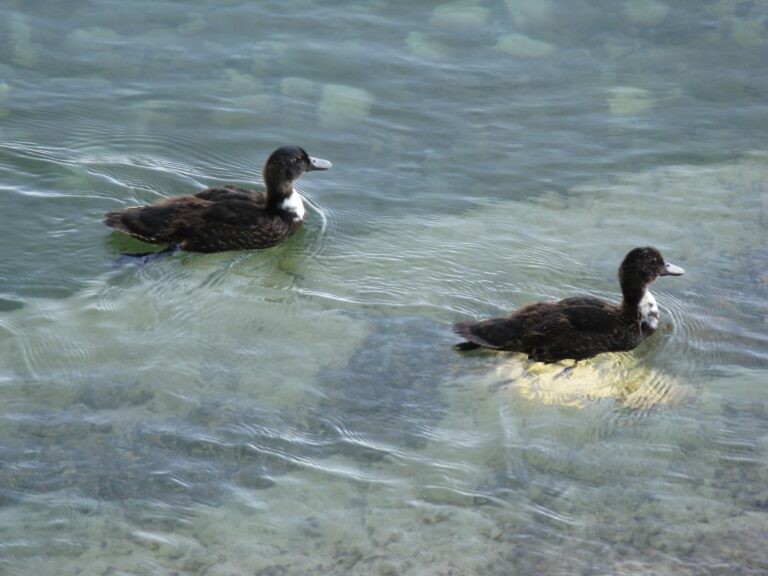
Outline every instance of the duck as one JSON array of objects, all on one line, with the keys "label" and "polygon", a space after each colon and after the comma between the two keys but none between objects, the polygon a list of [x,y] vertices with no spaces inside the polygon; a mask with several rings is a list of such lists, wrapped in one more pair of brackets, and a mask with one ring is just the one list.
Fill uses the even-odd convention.
[{"label": "duck", "polygon": [[281,243],[297,231],[304,221],[305,209],[301,195],[294,188],[293,184],[304,172],[331,169],[331,162],[310,156],[300,146],[283,146],[273,151],[266,161],[262,170],[266,191],[249,190],[232,185],[208,188],[194,194],[174,196],[150,205],[121,208],[107,212],[103,220],[106,225],[147,243],[170,245],[173,250],[208,253],[236,250],[269,248]]},{"label": "duck", "polygon": [[632,249],[626,256],[619,267],[618,275],[623,298],[619,305],[593,297],[574,297],[554,302],[536,302],[519,308],[506,317],[475,321],[471,320],[456,322],[453,327],[454,332],[466,340],[454,346],[459,350],[471,350],[483,348],[527,354],[529,361],[551,363],[567,360],[580,361],[605,352],[631,351],[657,330],[659,323],[659,308],[648,287],[660,276],[679,276],[685,273],[684,269],[665,260],[658,249],[647,246]]}]

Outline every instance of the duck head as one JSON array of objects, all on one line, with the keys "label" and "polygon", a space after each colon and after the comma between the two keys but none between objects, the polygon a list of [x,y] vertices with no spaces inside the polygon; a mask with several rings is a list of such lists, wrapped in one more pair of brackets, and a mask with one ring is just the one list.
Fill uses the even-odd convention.
[{"label": "duck head", "polygon": [[640,247],[632,250],[627,254],[620,267],[619,272],[619,278],[622,285],[627,281],[632,281],[637,284],[647,285],[654,281],[657,277],[666,275],[679,276],[684,274],[684,269],[671,263],[665,261],[658,249],[651,247]]},{"label": "duck head", "polygon": [[632,314],[639,312],[642,318],[648,318],[652,325],[654,319],[658,322],[658,310],[655,305],[655,301],[648,290],[648,286],[660,276],[679,276],[684,274],[684,269],[666,261],[658,250],[652,247],[640,247],[632,250],[628,253],[619,268],[619,278],[624,298],[623,304],[625,309]]},{"label": "duck head", "polygon": [[263,171],[263,175],[268,194],[278,201],[291,195],[293,191],[293,182],[301,176],[304,172],[316,170],[328,170],[333,165],[329,161],[309,156],[303,148],[296,146],[283,146],[274,151],[266,160]]}]

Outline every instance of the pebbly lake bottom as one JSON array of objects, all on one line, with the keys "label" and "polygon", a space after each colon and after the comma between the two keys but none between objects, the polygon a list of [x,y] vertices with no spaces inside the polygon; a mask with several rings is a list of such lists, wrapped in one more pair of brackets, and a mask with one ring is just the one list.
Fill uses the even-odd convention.
[{"label": "pebbly lake bottom", "polygon": [[[208,401],[174,420],[148,416],[129,424],[88,422],[89,408],[76,410],[85,422],[49,424],[20,432],[35,437],[37,464],[45,464],[48,473],[5,470],[4,484],[27,494],[22,498],[7,493],[0,515],[5,573],[257,574],[646,573],[670,574],[761,573],[767,566],[765,401],[755,392],[765,383],[765,371],[735,371],[699,383],[709,389],[691,404],[640,414],[608,400],[596,400],[581,408],[545,404],[497,386],[496,377],[478,386],[478,373],[460,376],[440,393],[442,419],[428,427],[407,403],[398,411],[372,407],[369,418],[378,428],[360,426],[363,415],[334,422],[306,406],[303,416],[292,410],[292,420],[260,406]],[[365,378],[351,395],[374,394]]]},{"label": "pebbly lake bottom", "polygon": [[[380,218],[369,234],[345,236],[339,214],[329,214],[328,230],[309,229],[286,246],[265,253],[174,256],[147,266],[108,269],[70,296],[21,300],[3,316],[0,360],[3,395],[0,482],[0,568],[7,574],[527,574],[586,573],[637,574],[764,573],[768,568],[768,414],[765,346],[766,154],[757,151],[731,163],[652,170],[527,201],[486,203],[459,214]],[[452,349],[451,320],[499,313],[530,300],[584,293],[616,298],[615,270],[625,250],[650,238],[670,260],[687,268],[688,276],[654,284],[662,315],[662,329],[633,353],[602,356],[563,373],[564,366],[529,365],[522,357],[493,353],[457,354]],[[524,217],[524,231],[510,226]]]}]

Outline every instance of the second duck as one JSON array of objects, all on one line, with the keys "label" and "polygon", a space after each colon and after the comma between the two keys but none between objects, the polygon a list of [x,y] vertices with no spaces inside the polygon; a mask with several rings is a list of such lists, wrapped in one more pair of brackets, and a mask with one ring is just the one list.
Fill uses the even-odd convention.
[{"label": "second duck", "polygon": [[311,157],[299,146],[284,146],[274,151],[266,161],[263,172],[266,192],[252,191],[229,185],[207,189],[192,195],[175,196],[152,205],[116,209],[106,213],[104,224],[145,242],[166,245],[188,251],[205,252],[267,248],[277,245],[293,234],[303,223],[305,209],[300,195],[293,187],[293,182],[306,171],[330,169],[331,165],[329,161]]},{"label": "second duck", "polygon": [[558,302],[538,302],[517,309],[509,317],[475,321],[465,321],[454,324],[454,331],[467,340],[456,347],[462,351],[482,347],[528,354],[530,360],[550,363],[566,359],[582,360],[604,352],[628,351],[634,348],[658,328],[659,312],[655,299],[647,287],[659,276],[678,276],[684,274],[684,269],[665,261],[659,251],[651,246],[632,249],[627,255],[619,268],[619,279],[623,296],[621,304],[617,305],[592,297],[578,297],[565,299]]}]

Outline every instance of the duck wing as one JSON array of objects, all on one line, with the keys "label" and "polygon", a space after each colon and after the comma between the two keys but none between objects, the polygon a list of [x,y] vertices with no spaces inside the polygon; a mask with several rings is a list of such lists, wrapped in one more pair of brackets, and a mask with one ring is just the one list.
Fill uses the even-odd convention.
[{"label": "duck wing", "polygon": [[212,202],[216,202],[230,200],[248,200],[258,205],[266,207],[266,196],[264,192],[250,190],[231,185],[224,185],[226,186],[209,188],[192,195],[196,198]]},{"label": "duck wing", "polygon": [[238,227],[247,227],[251,225],[255,219],[259,219],[264,215],[265,211],[263,207],[256,204],[249,199],[238,197],[222,198],[215,202],[211,202],[200,211],[198,215],[201,224],[215,225],[226,225]]},{"label": "duck wing", "polygon": [[213,252],[244,249],[267,248],[278,244],[289,236],[301,225],[301,221],[295,221],[289,214],[267,209],[250,199],[231,197],[214,202],[184,219],[178,230],[185,236],[176,240],[184,250],[203,252]]},{"label": "duck wing", "polygon": [[466,350],[479,346],[528,354],[532,359],[545,362],[553,362],[568,358],[581,359],[625,345],[616,343],[616,335],[620,324],[617,319],[617,308],[609,303],[591,298],[572,298],[555,303],[534,303],[516,310],[509,317],[477,321],[465,321],[454,324],[454,331],[467,340],[469,344],[458,345],[460,349]]},{"label": "duck wing", "polygon": [[154,205],[127,208],[110,211],[105,217],[106,224],[138,239],[152,243],[178,244],[185,250],[208,252],[236,249],[269,247],[286,238],[295,229],[296,224],[278,214],[268,210],[264,207],[260,197],[238,189],[218,188],[205,190],[195,195],[173,197]]},{"label": "duck wing", "polygon": [[613,304],[592,298],[569,298],[551,306],[551,311],[530,325],[522,340],[525,351],[532,359],[545,362],[554,362],[565,359],[582,360],[603,352],[628,350],[636,346],[635,334],[622,320],[620,309]]},{"label": "duck wing", "polygon": [[610,332],[616,328],[619,309],[616,306],[608,302],[594,298],[586,297],[575,297],[562,300],[555,305],[558,311],[567,323],[570,330],[580,333]]}]

